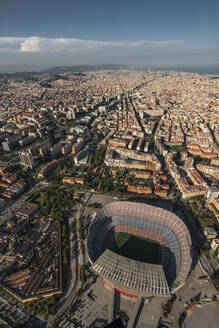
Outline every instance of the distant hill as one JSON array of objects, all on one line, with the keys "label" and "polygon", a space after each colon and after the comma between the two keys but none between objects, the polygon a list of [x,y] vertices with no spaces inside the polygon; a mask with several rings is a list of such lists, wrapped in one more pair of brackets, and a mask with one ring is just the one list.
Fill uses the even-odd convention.
[{"label": "distant hill", "polygon": [[36,71],[8,73],[2,73],[1,76],[2,78],[28,80],[39,80],[39,77],[47,76],[47,77],[51,75],[51,79],[55,80],[60,78],[64,79],[64,77],[60,74],[70,73],[74,74],[76,76],[84,76],[83,72],[99,71],[104,70],[120,70],[125,69],[132,70],[130,69],[137,70],[146,70],[145,66],[139,65],[133,65],[111,64],[100,64],[98,65],[88,65],[66,66],[60,66],[52,67],[48,69],[41,71]]},{"label": "distant hill", "polygon": [[2,73],[1,76],[3,78],[9,79],[24,80],[28,81],[29,80],[34,81],[38,81],[38,76],[42,74],[41,72],[37,72],[31,71],[33,72],[24,72],[8,73]]},{"label": "distant hill", "polygon": [[108,70],[116,70],[125,69],[130,67],[129,65],[109,64],[101,64],[97,65],[87,65],[67,66],[59,66],[50,68],[44,71],[44,73],[51,74],[57,74],[70,73],[74,73],[78,72],[78,73],[91,71]]},{"label": "distant hill", "polygon": [[[10,73],[4,73],[0,74],[0,79],[6,78],[7,79],[26,80],[39,81],[44,78],[49,79],[51,81],[68,78],[62,75],[63,74],[70,73],[76,76],[84,76],[86,71],[87,72],[106,70],[124,70],[122,69],[131,70],[145,71],[148,69],[146,65],[136,65],[114,64],[100,64],[98,65],[87,65],[65,66],[58,66],[49,68],[45,70],[39,71],[22,72]],[[155,66],[151,65],[150,68],[151,71],[172,71],[187,72],[203,74],[219,74],[219,66],[197,67],[178,67],[170,66],[172,67],[164,66]]]},{"label": "distant hill", "polygon": [[60,80],[69,80],[67,76],[62,75],[58,74],[53,74],[47,73],[49,74],[45,76],[45,80],[48,82],[50,82]]}]

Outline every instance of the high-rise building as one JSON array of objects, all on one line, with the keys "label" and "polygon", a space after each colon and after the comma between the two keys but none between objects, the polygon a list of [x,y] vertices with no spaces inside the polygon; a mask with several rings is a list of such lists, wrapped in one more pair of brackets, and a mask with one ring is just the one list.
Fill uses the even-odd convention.
[{"label": "high-rise building", "polygon": [[19,152],[20,162],[21,160],[21,165],[25,166],[24,167],[33,169],[35,166],[35,162],[30,149],[27,149],[29,150]]}]

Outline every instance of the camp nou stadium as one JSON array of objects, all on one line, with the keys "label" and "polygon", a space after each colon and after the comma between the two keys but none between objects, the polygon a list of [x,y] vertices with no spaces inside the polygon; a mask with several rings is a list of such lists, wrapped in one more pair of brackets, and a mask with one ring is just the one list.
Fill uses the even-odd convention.
[{"label": "camp nou stadium", "polygon": [[[169,296],[171,292],[181,287],[186,280],[190,271],[192,259],[191,252],[192,243],[189,231],[181,219],[174,214],[166,210],[146,204],[123,201],[119,201],[110,203],[98,211],[90,227],[87,242],[87,252],[93,270],[101,277],[107,285],[121,293],[133,298],[153,296]],[[118,245],[114,244],[117,239]]]}]

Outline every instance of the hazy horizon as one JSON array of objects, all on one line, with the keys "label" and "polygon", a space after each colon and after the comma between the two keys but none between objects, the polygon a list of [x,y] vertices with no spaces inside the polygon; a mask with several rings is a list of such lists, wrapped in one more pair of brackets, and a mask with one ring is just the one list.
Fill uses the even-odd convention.
[{"label": "hazy horizon", "polygon": [[154,3],[149,3],[142,0],[130,1],[132,0],[120,1],[112,0],[110,3],[98,0],[81,2],[77,3],[66,0],[42,1],[34,2],[22,0],[13,4],[13,9],[10,3],[2,2],[0,16],[0,72],[8,72],[40,70],[55,66],[71,65],[81,65],[105,63],[169,67],[206,67],[219,66],[219,23],[218,19],[219,3],[215,0],[206,1],[202,0],[185,0],[182,4],[171,0],[165,2],[158,0]]},{"label": "hazy horizon", "polygon": [[[127,64],[127,69],[156,71],[175,71],[192,73],[205,74],[214,74],[218,75],[219,73],[219,65],[199,66],[186,66],[182,65],[182,66],[169,65],[165,66],[160,65],[149,65],[131,64]],[[13,69],[13,66],[8,67],[8,70],[2,70],[2,72],[0,68],[0,74],[5,74],[28,73],[34,72],[38,73],[43,72],[51,69],[56,68],[67,67],[71,68],[72,67],[81,67],[82,70],[75,70],[75,72],[84,72],[83,67],[90,66],[92,67],[106,65],[104,66],[110,65],[121,66],[121,68],[123,64],[117,63],[99,63],[97,64],[89,64],[67,65],[58,65],[54,66],[36,67],[33,65],[22,66],[22,69]],[[109,69],[111,68],[106,68]]]}]

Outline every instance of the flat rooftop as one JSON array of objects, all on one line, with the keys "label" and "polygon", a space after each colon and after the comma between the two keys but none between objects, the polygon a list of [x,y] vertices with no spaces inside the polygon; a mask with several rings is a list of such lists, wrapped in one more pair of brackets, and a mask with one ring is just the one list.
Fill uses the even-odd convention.
[{"label": "flat rooftop", "polygon": [[21,206],[17,211],[17,214],[28,217],[29,216],[31,216],[34,211],[39,207],[39,205],[34,203],[28,202],[27,202]]}]

